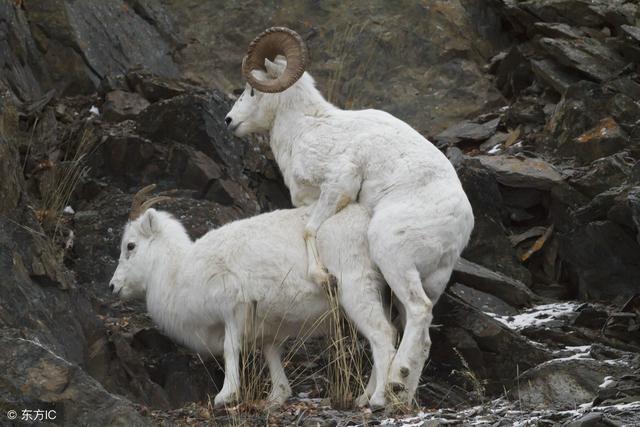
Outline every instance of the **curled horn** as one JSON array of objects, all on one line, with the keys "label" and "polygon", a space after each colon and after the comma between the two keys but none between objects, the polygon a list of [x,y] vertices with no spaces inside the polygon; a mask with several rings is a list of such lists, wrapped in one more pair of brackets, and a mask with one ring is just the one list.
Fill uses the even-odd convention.
[{"label": "curled horn", "polygon": [[[285,90],[296,82],[302,75],[307,67],[308,59],[308,52],[305,44],[300,35],[291,29],[284,27],[272,27],[267,29],[251,42],[248,49],[242,65],[242,73],[249,84],[256,90],[267,93],[277,93]],[[277,55],[284,55],[287,60],[287,66],[284,72],[278,78],[265,81],[257,80],[251,72],[258,69],[265,70],[264,59],[274,60]]]},{"label": "curled horn", "polygon": [[168,196],[161,195],[153,197],[146,199],[147,195],[151,192],[157,187],[154,183],[143,188],[136,193],[133,198],[130,213],[128,218],[132,221],[138,218],[148,209],[152,206],[160,202],[167,200],[171,200],[172,198]]}]

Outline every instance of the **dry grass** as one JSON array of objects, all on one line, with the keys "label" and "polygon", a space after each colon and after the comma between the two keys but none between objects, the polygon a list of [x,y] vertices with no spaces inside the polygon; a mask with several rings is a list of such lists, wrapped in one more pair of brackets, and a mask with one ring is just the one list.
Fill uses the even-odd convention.
[{"label": "dry grass", "polygon": [[330,359],[327,366],[328,386],[328,394],[333,408],[344,409],[352,407],[354,403],[354,399],[364,391],[366,386],[363,382],[363,367],[368,359],[366,351],[358,338],[357,330],[353,324],[345,315],[340,306],[337,286],[328,285],[325,290],[330,307],[329,322],[329,351]]},{"label": "dry grass", "polygon": [[41,206],[36,211],[36,216],[50,236],[56,236],[64,208],[67,206],[76,187],[82,176],[86,175],[89,169],[86,165],[86,159],[97,148],[96,139],[91,128],[87,127],[83,131],[75,147],[67,152],[62,161],[55,164],[49,161],[44,161],[40,167],[51,169],[49,178],[41,188]]},{"label": "dry grass", "polygon": [[453,372],[460,374],[471,386],[473,390],[473,395],[478,401],[482,402],[486,402],[486,390],[485,388],[486,380],[480,380],[475,374],[467,362],[458,349],[454,347],[454,351],[460,360],[462,364],[464,369]]}]

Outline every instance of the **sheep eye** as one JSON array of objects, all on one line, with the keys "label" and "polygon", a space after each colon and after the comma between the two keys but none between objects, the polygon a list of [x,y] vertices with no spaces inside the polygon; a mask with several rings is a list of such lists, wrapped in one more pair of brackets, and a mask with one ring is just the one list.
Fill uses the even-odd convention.
[{"label": "sheep eye", "polygon": [[135,247],[135,243],[130,242],[130,243],[127,244],[127,249],[128,251],[132,251]]},{"label": "sheep eye", "polygon": [[255,89],[251,88],[250,95],[252,98],[254,95],[254,90]]}]

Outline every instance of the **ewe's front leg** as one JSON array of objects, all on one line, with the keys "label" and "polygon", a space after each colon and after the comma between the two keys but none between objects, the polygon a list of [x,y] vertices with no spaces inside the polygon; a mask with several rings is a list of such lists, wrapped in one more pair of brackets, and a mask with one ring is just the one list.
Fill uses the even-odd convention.
[{"label": "ewe's front leg", "polygon": [[240,379],[239,366],[240,362],[241,340],[242,338],[241,329],[236,322],[228,322],[225,326],[224,347],[224,351],[225,376],[223,386],[219,393],[216,396],[214,400],[214,407],[219,408],[236,401],[239,397]]},{"label": "ewe's front leg", "polygon": [[328,285],[330,277],[319,256],[316,241],[316,235],[318,230],[323,223],[357,198],[362,179],[357,167],[352,163],[341,163],[336,166],[336,172],[332,173],[322,185],[319,199],[313,207],[304,231],[304,237],[307,250],[308,266],[308,275],[317,285]]}]

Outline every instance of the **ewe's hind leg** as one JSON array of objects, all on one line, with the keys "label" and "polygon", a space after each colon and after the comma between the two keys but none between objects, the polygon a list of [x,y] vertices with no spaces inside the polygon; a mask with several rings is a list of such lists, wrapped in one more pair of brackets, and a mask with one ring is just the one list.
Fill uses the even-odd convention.
[{"label": "ewe's hind leg", "polygon": [[368,402],[371,407],[382,407],[386,405],[385,391],[390,364],[395,354],[394,344],[396,332],[386,315],[379,289],[373,284],[358,286],[364,280],[373,282],[379,280],[375,277],[351,280],[347,277],[343,277],[341,289],[341,304],[346,314],[356,326],[358,330],[369,342],[373,358],[373,366],[372,373],[364,394],[357,399],[356,403],[361,406]]},{"label": "ewe's hind leg", "polygon": [[264,344],[264,355],[267,362],[271,378],[272,388],[268,401],[270,406],[280,406],[291,396],[291,389],[281,361],[281,347],[273,343]]},{"label": "ewe's hind leg", "polygon": [[368,404],[371,397],[374,393],[377,384],[376,379],[375,369],[372,369],[370,376],[364,391],[361,395],[356,398],[355,403],[357,407],[363,407]]},{"label": "ewe's hind leg", "polygon": [[224,406],[237,400],[239,396],[240,376],[239,368],[240,362],[240,356],[243,325],[237,322],[239,316],[233,316],[237,319],[227,321],[225,325],[224,348],[224,361],[225,367],[223,387],[215,397],[213,405],[217,408]]}]

